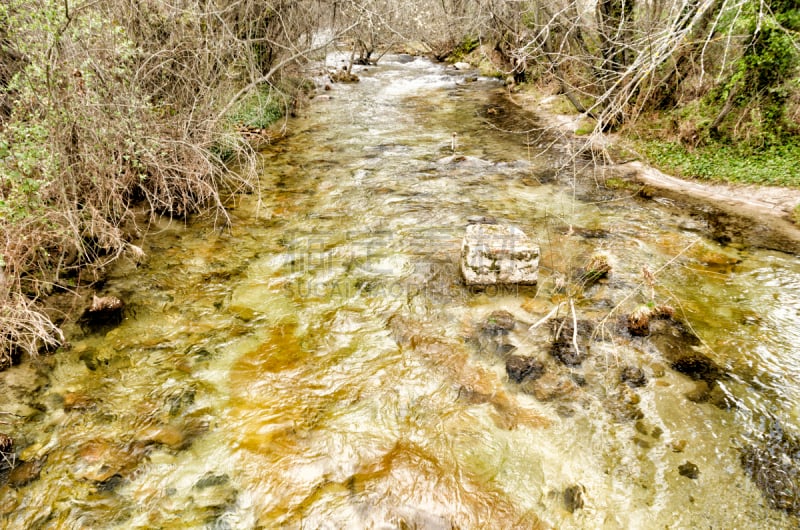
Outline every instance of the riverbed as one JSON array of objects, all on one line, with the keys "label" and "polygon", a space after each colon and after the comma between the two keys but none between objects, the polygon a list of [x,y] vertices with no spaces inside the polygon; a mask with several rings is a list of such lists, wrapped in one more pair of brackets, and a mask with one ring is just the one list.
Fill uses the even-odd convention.
[{"label": "riverbed", "polygon": [[[1,488],[3,528],[788,528],[798,526],[793,507],[767,498],[742,461],[763,447],[789,470],[797,469],[794,440],[800,424],[800,266],[795,256],[750,246],[723,235],[717,218],[617,182],[607,183],[602,168],[531,113],[509,104],[499,81],[456,72],[422,58],[392,56],[359,71],[360,83],[330,85],[291,125],[288,137],[261,152],[262,193],[238,196],[230,203],[230,225],[162,220],[142,244],[148,258],[118,263],[101,290],[126,301],[125,317],[118,327],[71,329],[68,345],[53,355],[25,362],[3,374],[2,429],[15,439],[17,467]],[[483,215],[525,231],[542,249],[538,286],[465,287],[457,263],[468,218]],[[682,371],[651,336],[630,335],[625,316],[641,308],[671,308],[669,319],[691,339],[686,347],[718,369],[713,378]],[[588,322],[582,363],[567,366],[552,354],[553,322]],[[506,365],[511,355],[539,360],[545,374],[530,386],[509,381]],[[586,265],[601,254],[612,270],[598,281],[586,282]],[[512,315],[508,329],[491,329],[492,315]],[[621,376],[626,368],[644,376],[644,382]]]}]

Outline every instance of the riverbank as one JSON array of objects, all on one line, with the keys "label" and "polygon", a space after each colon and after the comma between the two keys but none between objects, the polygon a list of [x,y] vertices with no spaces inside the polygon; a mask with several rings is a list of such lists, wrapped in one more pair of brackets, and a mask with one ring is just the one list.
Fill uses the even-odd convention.
[{"label": "riverbank", "polygon": [[[793,216],[800,205],[800,189],[778,186],[705,182],[675,177],[667,174],[650,165],[643,155],[637,153],[629,140],[618,134],[601,134],[583,135],[587,127],[586,118],[579,114],[567,114],[562,111],[564,106],[559,96],[547,96],[535,90],[530,89],[516,93],[509,91],[509,99],[518,106],[534,110],[570,140],[579,143],[606,160],[602,174],[615,179],[621,179],[648,187],[648,193],[653,193],[679,203],[691,209],[711,209],[722,215],[748,222],[732,222],[734,230],[741,228],[744,243],[800,255],[800,228],[793,220]],[[729,239],[737,234],[728,234],[721,237]]]}]

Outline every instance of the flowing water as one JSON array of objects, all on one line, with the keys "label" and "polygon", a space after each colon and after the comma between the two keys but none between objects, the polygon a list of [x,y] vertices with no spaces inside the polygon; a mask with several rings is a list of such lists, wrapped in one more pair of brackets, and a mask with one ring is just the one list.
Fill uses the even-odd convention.
[{"label": "flowing water", "polygon": [[[535,118],[508,104],[497,81],[469,81],[425,60],[394,57],[361,73],[362,82],[324,92],[291,127],[292,135],[263,153],[263,194],[239,197],[231,207],[232,223],[224,230],[165,221],[147,238],[145,264],[119,263],[103,290],[127,300],[124,322],[114,329],[74,334],[68,348],[3,373],[2,428],[16,439],[18,466],[0,491],[3,528],[795,528],[796,518],[772,506],[743,468],[741,454],[777,428],[795,434],[800,423],[800,265],[792,255],[713,242],[707,219],[659,199],[648,200],[631,191],[602,188],[592,167],[571,156],[571,146],[541,133]],[[457,260],[468,216],[489,215],[529,233],[543,250],[538,287],[470,289],[460,283]],[[617,323],[636,306],[669,304],[703,342],[691,346],[726,371],[712,386],[679,373],[649,337],[631,337]],[[582,365],[567,368],[549,355],[550,324],[534,326],[559,306],[558,318],[590,320],[597,326]],[[512,353],[539,358],[546,374],[534,388],[508,381],[504,358]],[[582,291],[573,274],[598,250],[611,257],[610,277]],[[512,313],[517,323],[508,335],[486,333],[486,316],[499,309]],[[619,380],[624,367],[642,368],[648,383],[635,389]],[[775,455],[788,471],[795,453]]]}]

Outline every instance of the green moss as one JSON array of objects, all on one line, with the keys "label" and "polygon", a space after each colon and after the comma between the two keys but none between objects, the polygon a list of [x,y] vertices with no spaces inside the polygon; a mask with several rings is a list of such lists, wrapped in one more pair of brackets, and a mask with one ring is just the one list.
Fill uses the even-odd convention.
[{"label": "green moss", "polygon": [[799,204],[793,209],[792,214],[792,219],[794,223],[800,225],[800,204]]},{"label": "green moss", "polygon": [[624,190],[637,189],[641,186],[636,183],[626,179],[615,177],[610,177],[604,180],[604,186],[609,189],[620,190]]},{"label": "green moss", "polygon": [[455,63],[463,60],[474,50],[479,46],[480,42],[476,37],[468,35],[455,47],[448,57],[448,61]]}]

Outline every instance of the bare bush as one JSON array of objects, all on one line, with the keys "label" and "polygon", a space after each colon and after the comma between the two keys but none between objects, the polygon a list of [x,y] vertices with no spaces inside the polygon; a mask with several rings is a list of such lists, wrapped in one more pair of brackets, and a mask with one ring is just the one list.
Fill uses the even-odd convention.
[{"label": "bare bush", "polygon": [[100,269],[131,247],[130,240],[142,234],[141,220],[158,214],[182,218],[199,211],[214,216],[220,224],[228,221],[223,202],[225,194],[259,188],[253,151],[245,139],[236,134],[225,116],[235,105],[240,88],[274,82],[279,67],[302,57],[319,22],[310,9],[316,2],[269,2],[257,0],[226,2],[140,0],[72,3],[49,0],[12,0],[0,6],[0,100],[7,108],[0,116],[0,229],[4,235],[0,252],[1,287],[0,292],[0,357],[7,358],[16,349],[33,353],[60,340],[60,332],[36,308],[35,302],[56,288],[68,288],[64,276],[75,270]]}]

